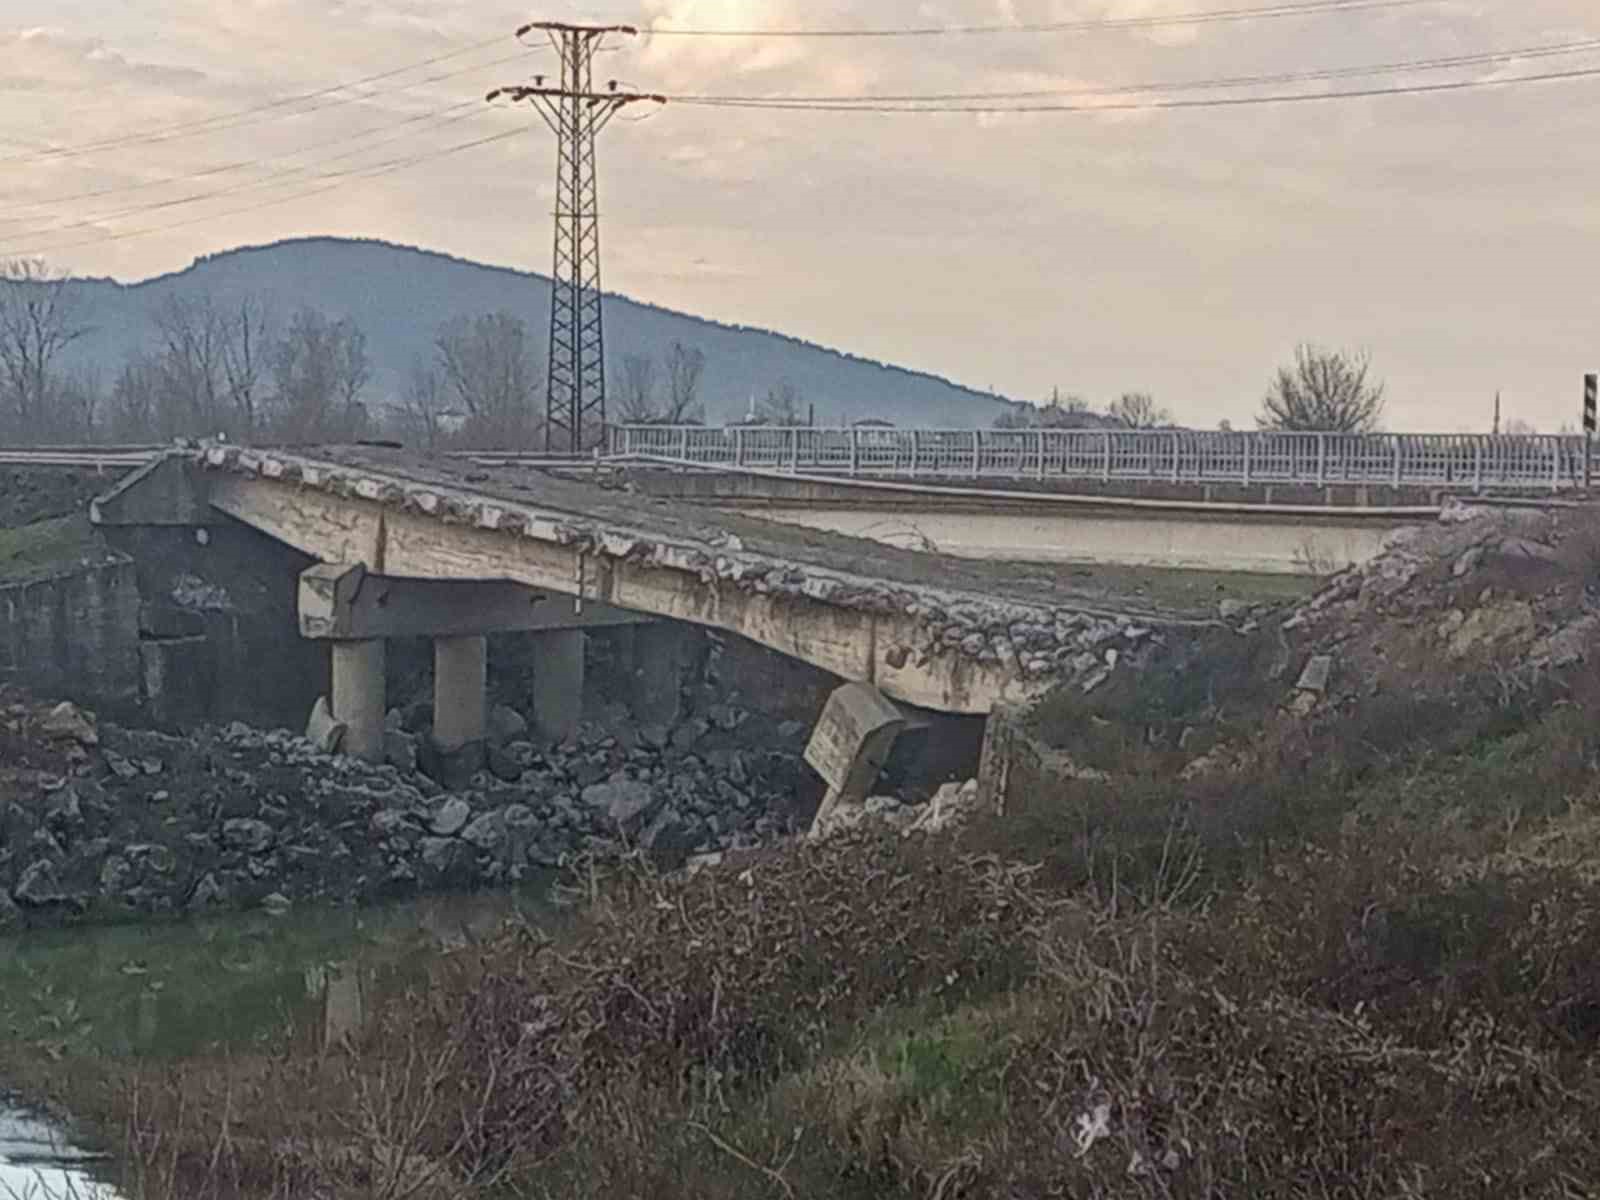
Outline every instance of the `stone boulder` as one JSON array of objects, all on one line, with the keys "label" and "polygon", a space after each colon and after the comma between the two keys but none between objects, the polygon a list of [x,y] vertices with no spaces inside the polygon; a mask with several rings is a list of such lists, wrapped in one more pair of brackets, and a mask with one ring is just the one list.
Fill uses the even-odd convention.
[{"label": "stone boulder", "polygon": [[455,838],[427,837],[422,840],[420,848],[421,863],[427,879],[431,882],[439,884],[459,885],[471,882],[473,853],[465,843]]},{"label": "stone boulder", "polygon": [[440,838],[452,838],[458,836],[466,827],[471,819],[471,808],[467,801],[459,797],[452,796],[445,799],[434,813],[430,826],[433,834]]},{"label": "stone boulder", "polygon": [[640,847],[652,856],[662,868],[672,870],[683,866],[699,841],[700,827],[670,805],[661,810],[644,829],[639,838]]},{"label": "stone boulder", "polygon": [[419,762],[418,738],[399,729],[387,729],[384,738],[385,762],[404,774],[411,775],[417,773]]},{"label": "stone boulder", "polygon": [[582,795],[584,803],[592,810],[604,813],[607,819],[616,826],[624,828],[637,827],[649,813],[656,803],[655,793],[649,785],[640,781],[627,779],[614,780],[585,787]]},{"label": "stone boulder", "polygon": [[487,719],[487,736],[492,744],[504,744],[524,739],[530,729],[527,720],[519,713],[505,705],[498,705],[491,710]]},{"label": "stone boulder", "polygon": [[39,722],[38,731],[47,738],[54,740],[70,740],[86,746],[97,746],[100,740],[97,728],[91,716],[70,702],[63,701],[50,710]]},{"label": "stone boulder", "polygon": [[276,839],[274,831],[270,825],[258,819],[236,818],[223,821],[222,832],[223,844],[231,849],[244,851],[251,854],[260,854],[270,850]]},{"label": "stone boulder", "polygon": [[505,848],[507,837],[506,813],[502,810],[483,814],[470,822],[460,833],[460,839],[482,853],[497,854]]}]

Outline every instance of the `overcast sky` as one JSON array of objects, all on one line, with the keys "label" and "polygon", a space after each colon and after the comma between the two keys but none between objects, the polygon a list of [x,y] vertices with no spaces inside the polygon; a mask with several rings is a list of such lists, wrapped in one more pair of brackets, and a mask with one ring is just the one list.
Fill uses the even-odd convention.
[{"label": "overcast sky", "polygon": [[[1125,390],[1150,390],[1186,424],[1249,423],[1273,367],[1305,339],[1368,349],[1389,390],[1391,429],[1485,430],[1498,387],[1508,415],[1551,430],[1578,417],[1583,371],[1599,370],[1600,78],[1421,96],[1167,112],[982,116],[743,111],[677,105],[607,131],[601,151],[606,285],[613,291],[720,320],[762,326],[1032,400],[1056,388],[1102,403]],[[547,0],[541,7],[491,0],[0,0],[0,256],[37,251],[59,268],[132,280],[181,268],[201,254],[310,233],[375,237],[541,272],[549,271],[552,140],[531,112],[471,106],[487,88],[551,69],[551,55],[518,50],[513,28],[534,18],[751,28],[977,23],[1162,15],[1239,6],[1245,0],[771,0]],[[634,39],[600,61],[599,77],[671,93],[929,92],[1098,87],[1345,67],[1520,48],[1600,36],[1594,0],[1445,0],[1394,9],[1182,28],[896,40]],[[231,128],[134,142],[141,135],[358,79],[499,38],[466,53],[349,91],[262,111]],[[1597,51],[1514,64],[1267,89],[1310,90],[1600,67]],[[336,188],[324,177],[522,126],[527,135]]]}]

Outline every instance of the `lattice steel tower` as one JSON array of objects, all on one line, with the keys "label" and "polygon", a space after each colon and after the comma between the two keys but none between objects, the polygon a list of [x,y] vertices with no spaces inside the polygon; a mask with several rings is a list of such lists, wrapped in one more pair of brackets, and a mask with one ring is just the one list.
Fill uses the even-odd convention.
[{"label": "lattice steel tower", "polygon": [[532,103],[558,138],[557,177],[547,393],[546,449],[580,453],[603,438],[606,420],[606,389],[597,172],[596,138],[619,110],[640,101],[666,103],[662,96],[619,90],[615,80],[599,93],[593,87],[593,61],[608,34],[636,35],[637,29],[627,25],[595,26],[536,21],[517,30],[519,40],[534,31],[545,31],[561,60],[560,85],[547,87],[543,76],[536,77],[533,85],[515,85],[490,92],[490,102],[502,96]]}]

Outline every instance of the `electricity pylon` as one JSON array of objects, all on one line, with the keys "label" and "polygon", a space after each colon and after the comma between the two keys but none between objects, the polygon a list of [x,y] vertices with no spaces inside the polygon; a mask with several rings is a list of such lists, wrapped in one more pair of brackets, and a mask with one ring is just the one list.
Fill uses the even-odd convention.
[{"label": "electricity pylon", "polygon": [[601,92],[593,87],[593,60],[608,34],[635,35],[638,30],[627,25],[595,26],[536,21],[517,30],[519,39],[535,29],[546,33],[561,59],[560,83],[549,87],[541,75],[532,84],[503,87],[488,94],[490,102],[502,96],[533,104],[557,138],[558,155],[547,394],[546,449],[580,453],[605,436],[606,390],[597,176],[596,137],[622,108],[638,102],[666,103],[664,96],[620,90],[614,80]]}]

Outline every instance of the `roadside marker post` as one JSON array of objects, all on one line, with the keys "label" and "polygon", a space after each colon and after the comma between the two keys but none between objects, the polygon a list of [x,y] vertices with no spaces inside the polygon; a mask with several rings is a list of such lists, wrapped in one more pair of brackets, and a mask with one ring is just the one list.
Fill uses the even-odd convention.
[{"label": "roadside marker post", "polygon": [[1591,483],[1592,447],[1597,424],[1597,396],[1600,396],[1600,375],[1590,373],[1585,375],[1583,425],[1585,437],[1584,488],[1587,494]]}]

